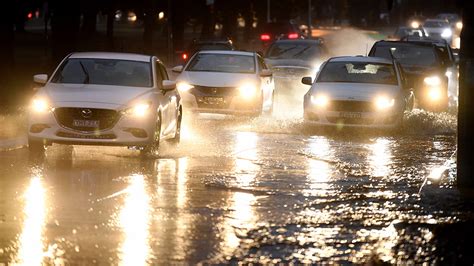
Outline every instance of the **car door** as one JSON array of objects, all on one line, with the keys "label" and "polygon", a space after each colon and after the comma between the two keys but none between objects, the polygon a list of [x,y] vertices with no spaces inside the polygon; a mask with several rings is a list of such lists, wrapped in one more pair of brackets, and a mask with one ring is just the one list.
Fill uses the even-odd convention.
[{"label": "car door", "polygon": [[[264,103],[268,104],[271,103],[273,91],[273,85],[274,81],[273,80],[273,76],[269,76],[265,77],[260,76],[261,82],[261,86],[263,95],[263,99]],[[265,63],[263,58],[259,55],[257,55],[258,67],[258,74],[259,74],[264,70],[269,70],[269,69]]]},{"label": "car door", "polygon": [[156,83],[158,97],[158,101],[159,109],[161,112],[161,135],[165,137],[166,133],[167,125],[169,124],[169,120],[167,112],[168,112],[169,99],[164,91],[162,90],[163,86],[163,77],[162,72],[160,66],[160,62],[157,60],[155,60],[154,65],[155,78],[157,85]]},{"label": "car door", "polygon": [[[173,134],[176,127],[177,122],[178,110],[178,106],[179,96],[176,89],[172,89],[174,90],[164,91],[163,93],[167,102],[167,106],[166,111],[167,120],[166,127],[163,127],[164,135],[168,135]],[[169,77],[165,67],[161,62],[158,62],[158,66],[163,80],[169,80]]]}]

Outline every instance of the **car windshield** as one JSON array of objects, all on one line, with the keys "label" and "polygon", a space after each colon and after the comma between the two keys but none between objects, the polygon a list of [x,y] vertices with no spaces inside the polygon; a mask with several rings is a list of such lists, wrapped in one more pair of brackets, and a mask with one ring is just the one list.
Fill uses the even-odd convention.
[{"label": "car windshield", "polygon": [[52,79],[52,83],[83,84],[110,85],[119,86],[144,87],[152,87],[151,63],[147,62],[109,59],[78,59],[72,58],[64,62]]},{"label": "car windshield", "polygon": [[436,28],[439,27],[449,27],[449,23],[448,22],[440,21],[427,21],[424,23],[424,27]]},{"label": "car windshield", "polygon": [[395,35],[404,37],[406,36],[410,36],[423,37],[423,33],[422,31],[418,29],[404,28],[399,28],[395,34]]},{"label": "car windshield", "polygon": [[276,43],[271,46],[267,54],[267,58],[272,59],[301,59],[306,61],[311,60],[321,55],[321,49],[318,45],[302,43]]},{"label": "car windshield", "polygon": [[402,66],[410,66],[431,67],[436,66],[438,63],[435,51],[433,47],[429,46],[421,46],[415,45],[411,46],[407,45],[401,46],[382,46],[376,47],[374,55],[376,57],[381,57],[389,59],[396,58],[400,62]]},{"label": "car windshield", "polygon": [[393,66],[394,65],[377,63],[359,62],[329,62],[323,68],[318,78],[317,82],[334,82],[357,83],[370,83],[377,84],[396,85],[398,84],[396,72]]},{"label": "car windshield", "polygon": [[202,72],[212,72],[235,73],[247,73],[245,74],[255,73],[255,63],[254,56],[247,55],[225,54],[201,53],[195,56],[191,61],[187,67],[185,71]]}]

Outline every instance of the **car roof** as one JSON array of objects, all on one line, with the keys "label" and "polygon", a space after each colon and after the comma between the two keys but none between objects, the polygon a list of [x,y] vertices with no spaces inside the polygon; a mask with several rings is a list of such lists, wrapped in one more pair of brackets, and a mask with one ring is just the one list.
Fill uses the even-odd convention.
[{"label": "car roof", "polygon": [[200,54],[221,54],[236,55],[253,56],[256,54],[252,52],[241,51],[223,50],[203,50],[198,52]]},{"label": "car roof", "polygon": [[150,62],[152,56],[143,54],[123,53],[99,52],[80,52],[78,53],[73,53],[68,57],[71,58],[75,58],[102,59],[110,59],[127,60],[131,61]]},{"label": "car roof", "polygon": [[449,22],[445,19],[429,19],[425,20],[425,24],[427,22],[442,22],[447,23]]},{"label": "car roof", "polygon": [[426,40],[424,41],[421,39],[412,39],[414,40],[400,41],[389,41],[385,40],[379,41],[374,44],[374,46],[379,45],[385,46],[402,45],[422,46],[433,46],[433,42],[427,41]]},{"label": "car roof", "polygon": [[385,58],[378,57],[360,56],[344,56],[340,57],[334,57],[329,59],[328,61],[333,62],[355,62],[374,63],[389,64],[393,64],[393,62],[392,61]]},{"label": "car roof", "polygon": [[282,40],[276,40],[274,43],[274,44],[279,43],[299,43],[316,44],[322,44],[323,41],[320,39],[288,39],[284,39]]}]

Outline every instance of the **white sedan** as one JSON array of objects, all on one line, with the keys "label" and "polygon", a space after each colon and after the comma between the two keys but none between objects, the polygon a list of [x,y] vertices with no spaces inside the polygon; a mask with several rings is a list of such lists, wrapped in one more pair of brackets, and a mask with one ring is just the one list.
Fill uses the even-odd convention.
[{"label": "white sedan", "polygon": [[412,90],[406,86],[399,63],[382,58],[356,56],[358,57],[341,57],[331,58],[323,64],[313,84],[312,77],[303,77],[302,83],[312,86],[304,98],[304,114],[305,120],[321,125],[332,125],[340,127],[349,126],[387,128],[393,128],[399,126],[402,121],[405,110],[411,110],[414,105],[414,95]]},{"label": "white sedan", "polygon": [[160,141],[166,139],[176,143],[180,140],[182,113],[180,98],[175,82],[170,81],[165,68],[159,59],[153,56],[133,54],[115,53],[75,53],[66,57],[55,70],[51,78],[43,74],[34,76],[35,83],[45,85],[34,94],[29,113],[28,138],[30,152],[44,152],[45,146],[55,143],[75,145],[100,145],[123,146],[138,148],[144,154],[157,153]]},{"label": "white sedan", "polygon": [[202,51],[195,54],[185,66],[178,66],[172,69],[174,72],[181,73],[177,78],[177,87],[183,99],[183,106],[194,112],[229,114],[236,114],[259,115],[263,112],[271,113],[273,109],[274,83],[272,73],[266,65],[263,59],[258,53],[237,51]]}]

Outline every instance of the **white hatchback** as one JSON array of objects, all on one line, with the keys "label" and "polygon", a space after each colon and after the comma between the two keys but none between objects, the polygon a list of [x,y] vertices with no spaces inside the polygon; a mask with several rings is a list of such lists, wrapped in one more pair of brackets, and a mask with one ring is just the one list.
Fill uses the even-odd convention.
[{"label": "white hatchback", "polygon": [[175,82],[169,80],[166,70],[160,60],[154,56],[134,54],[116,53],[75,53],[66,57],[55,70],[51,78],[43,74],[34,76],[35,83],[45,85],[34,94],[29,113],[28,138],[30,152],[43,152],[45,147],[54,143],[77,145],[103,145],[137,147],[145,154],[157,152],[160,140],[167,139],[175,143],[179,142],[182,116],[180,97]]},{"label": "white hatchback", "polygon": [[185,66],[176,66],[173,71],[181,74],[177,77],[177,87],[183,99],[183,106],[191,111],[203,113],[236,114],[258,115],[264,112],[271,113],[273,109],[274,85],[272,73],[266,65],[262,57],[256,53],[251,52],[233,51],[202,51],[195,54]]},{"label": "white hatchback", "polygon": [[332,125],[340,127],[349,126],[387,128],[399,127],[403,119],[404,111],[413,109],[414,103],[414,95],[412,90],[406,86],[406,82],[399,64],[383,58],[358,57],[343,57],[331,58],[323,64],[313,83],[312,77],[304,77],[302,83],[312,86],[304,98],[304,120],[321,125]]}]

